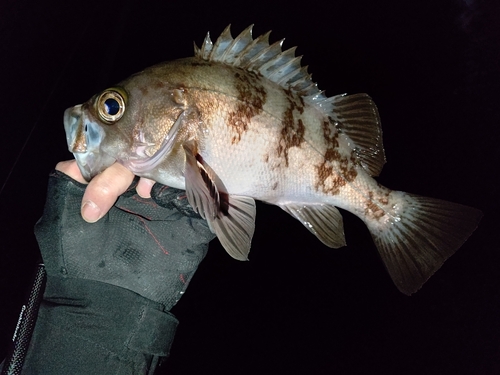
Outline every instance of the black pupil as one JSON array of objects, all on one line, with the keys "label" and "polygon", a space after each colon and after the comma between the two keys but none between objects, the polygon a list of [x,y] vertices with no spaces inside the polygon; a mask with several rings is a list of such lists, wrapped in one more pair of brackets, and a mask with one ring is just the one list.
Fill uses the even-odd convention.
[{"label": "black pupil", "polygon": [[108,98],[110,99],[105,100],[104,104],[105,106],[106,113],[112,116],[116,115],[119,111],[120,110],[120,106],[117,100],[112,98]]}]

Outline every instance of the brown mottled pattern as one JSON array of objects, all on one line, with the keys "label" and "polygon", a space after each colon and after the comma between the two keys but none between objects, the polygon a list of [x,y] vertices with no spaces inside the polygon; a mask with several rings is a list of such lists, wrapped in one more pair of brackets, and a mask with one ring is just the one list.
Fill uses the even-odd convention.
[{"label": "brown mottled pattern", "polygon": [[[353,150],[350,157],[341,155],[339,151],[338,132],[332,130],[331,123],[325,120],[322,127],[325,140],[327,143],[327,148],[325,152],[324,159],[320,164],[315,166],[316,170],[317,178],[315,185],[316,191],[321,191],[327,194],[334,195],[339,193],[341,187],[345,186],[349,182],[353,181],[357,177],[356,165],[357,159]],[[334,171],[334,165],[339,169]]]},{"label": "brown mottled pattern", "polygon": [[267,94],[265,89],[260,82],[260,78],[253,72],[235,72],[235,87],[238,92],[238,102],[234,111],[231,111],[228,115],[228,124],[236,133],[233,137],[231,143],[235,144],[239,142],[243,133],[248,130],[248,126],[252,118],[262,112],[263,107],[266,101]]},{"label": "brown mottled pattern", "polygon": [[210,62],[203,60],[199,59],[201,60],[193,61],[191,62],[191,66],[195,67],[200,66],[207,66],[211,65]]},{"label": "brown mottled pattern", "polygon": [[296,95],[292,89],[293,88],[287,88],[289,89],[284,89],[284,93],[285,93],[293,109],[297,109],[301,115],[304,111],[304,107],[305,105],[303,97],[300,95]]},{"label": "brown mottled pattern", "polygon": [[[365,215],[370,218],[378,221],[382,217],[385,215],[385,211],[374,201],[374,194],[371,190],[369,193],[369,198],[366,202]],[[383,201],[384,202],[388,203],[387,197],[384,198],[378,201],[384,205]]]},{"label": "brown mottled pattern", "polygon": [[153,85],[154,88],[157,89],[161,89],[165,87],[165,83],[164,83],[160,80],[156,80]]},{"label": "brown mottled pattern", "polygon": [[389,206],[390,199],[389,199],[391,192],[390,190],[377,183],[377,188],[373,188],[373,190],[368,192],[368,200],[365,201],[366,206],[364,212],[365,216],[371,219],[378,221],[387,214],[387,210],[392,210]]},{"label": "brown mottled pattern", "polygon": [[281,133],[281,137],[278,144],[277,152],[279,157],[283,156],[285,160],[285,166],[288,167],[289,163],[288,156],[288,152],[291,147],[299,147],[304,141],[305,127],[301,118],[295,121],[294,110],[297,110],[301,115],[304,111],[304,102],[302,97],[294,95],[291,89],[287,90],[284,90],[290,105],[284,113],[282,122],[283,126]]}]

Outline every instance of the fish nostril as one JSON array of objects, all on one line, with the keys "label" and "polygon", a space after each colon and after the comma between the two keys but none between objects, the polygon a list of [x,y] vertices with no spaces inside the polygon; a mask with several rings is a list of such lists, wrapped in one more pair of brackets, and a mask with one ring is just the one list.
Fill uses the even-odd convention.
[{"label": "fish nostril", "polygon": [[87,132],[88,126],[89,125],[85,125],[85,132]]}]

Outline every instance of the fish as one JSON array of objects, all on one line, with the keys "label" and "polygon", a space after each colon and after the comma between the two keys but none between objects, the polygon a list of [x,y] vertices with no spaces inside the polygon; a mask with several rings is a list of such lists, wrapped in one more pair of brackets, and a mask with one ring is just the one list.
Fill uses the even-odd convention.
[{"label": "fish", "polygon": [[482,214],[480,210],[463,205],[389,189],[375,181],[386,161],[382,138],[381,120],[376,105],[368,94],[342,94],[328,97],[320,90],[295,52],[296,47],[282,50],[283,39],[270,44],[268,32],[253,39],[252,24],[233,39],[229,25],[213,43],[208,32],[200,48],[194,43],[194,56],[154,65],[95,95],[87,102],[67,109],[63,115],[68,148],[73,154],[84,178],[88,181],[115,162],[119,162],[135,174],[174,188],[183,189],[191,206],[204,218],[227,252],[235,259],[247,261],[255,228],[256,200],[278,206],[300,222],[325,245],[331,248],[346,246],[342,217],[339,208],[349,211],[361,219],[369,230],[387,271],[398,289],[408,296],[417,291],[468,238],[479,224]]}]

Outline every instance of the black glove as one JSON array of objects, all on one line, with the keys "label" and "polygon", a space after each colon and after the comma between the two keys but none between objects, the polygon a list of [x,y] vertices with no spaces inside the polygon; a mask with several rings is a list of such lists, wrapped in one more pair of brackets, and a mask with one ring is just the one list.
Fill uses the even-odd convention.
[{"label": "black glove", "polygon": [[117,201],[108,213],[96,223],[88,224],[80,217],[80,208],[85,186],[56,170],[50,175],[47,200],[43,216],[34,228],[47,272],[47,284],[33,336],[23,369],[23,374],[141,374],[152,373],[159,358],[167,356],[177,324],[175,317],[168,312],[180,298],[207,250],[209,241],[214,238],[206,223],[188,204],[183,191],[155,184],[152,191],[152,199],[144,199],[135,194],[135,183]]}]

